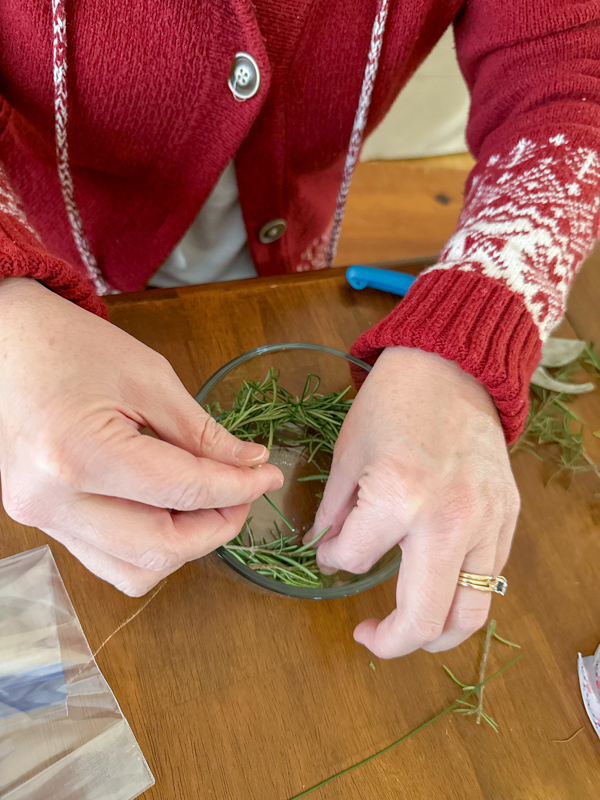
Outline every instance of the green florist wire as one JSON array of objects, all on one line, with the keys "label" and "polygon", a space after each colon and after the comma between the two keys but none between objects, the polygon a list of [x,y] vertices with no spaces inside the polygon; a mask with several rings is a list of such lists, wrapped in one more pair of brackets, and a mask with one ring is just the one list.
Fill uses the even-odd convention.
[{"label": "green florist wire", "polygon": [[[319,452],[331,457],[343,423],[353,400],[347,398],[350,386],[340,392],[323,395],[318,392],[322,380],[317,376],[309,373],[300,396],[295,396],[279,384],[279,375],[271,367],[263,381],[243,381],[231,408],[225,412],[218,403],[207,407],[207,411],[226,428],[242,440],[264,442],[269,450],[276,444],[286,447],[302,447],[307,449],[310,464]],[[257,541],[248,519],[240,533],[224,547],[234,558],[260,574],[291,585],[309,588],[320,588],[331,580],[330,576],[324,576],[317,567],[315,547],[329,529],[329,526],[310,542],[304,545],[300,542],[291,524],[268,496],[264,495],[266,501],[291,532],[292,536],[284,536],[277,522],[272,523],[278,536],[273,542]],[[297,480],[302,481],[326,482],[329,473],[316,465],[317,473]]]}]

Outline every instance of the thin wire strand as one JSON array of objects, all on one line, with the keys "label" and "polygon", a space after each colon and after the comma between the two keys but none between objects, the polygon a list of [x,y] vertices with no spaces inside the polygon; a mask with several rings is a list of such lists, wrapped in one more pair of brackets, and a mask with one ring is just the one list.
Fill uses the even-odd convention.
[{"label": "thin wire strand", "polygon": [[146,609],[149,604],[164,587],[168,579],[164,578],[159,584],[152,593],[140,607],[114,630],[101,644],[92,654],[92,659],[95,659],[98,654],[112,638]]},{"label": "thin wire strand", "polygon": [[113,637],[131,622],[140,614],[144,611],[151,602],[167,583],[167,578],[164,578],[159,584],[152,593],[140,607],[116,628],[100,645],[92,654],[90,659],[82,666],[73,678],[66,682],[68,684],[73,683],[90,664],[95,661],[97,655]]},{"label": "thin wire strand", "polygon": [[552,739],[551,741],[554,743],[567,743],[571,741],[583,730],[583,726],[582,726],[572,734],[572,735],[565,739]]}]

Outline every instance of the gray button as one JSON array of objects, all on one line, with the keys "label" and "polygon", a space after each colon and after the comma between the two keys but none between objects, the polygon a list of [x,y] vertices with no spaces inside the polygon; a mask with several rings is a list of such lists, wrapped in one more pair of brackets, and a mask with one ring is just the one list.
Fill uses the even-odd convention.
[{"label": "gray button", "polygon": [[274,242],[281,238],[287,229],[287,223],[282,219],[275,219],[268,222],[260,228],[258,237],[260,242],[265,244],[269,244]]},{"label": "gray button", "polygon": [[238,52],[235,57],[230,75],[228,81],[228,85],[232,93],[237,100],[244,101],[249,99],[255,95],[258,91],[260,86],[260,71],[257,63],[253,57],[247,53],[242,52]]}]

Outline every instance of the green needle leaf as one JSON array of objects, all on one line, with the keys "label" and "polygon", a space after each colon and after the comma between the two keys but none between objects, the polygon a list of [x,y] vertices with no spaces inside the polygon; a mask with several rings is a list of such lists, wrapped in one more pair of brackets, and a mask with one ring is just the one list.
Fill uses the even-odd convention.
[{"label": "green needle leaf", "polygon": [[265,493],[263,496],[267,502],[279,516],[282,520],[293,533],[295,529],[273,502]]},{"label": "green needle leaf", "polygon": [[492,633],[493,638],[497,640],[502,643],[514,648],[521,648],[521,645],[517,644],[506,639],[502,637],[494,631]]},{"label": "green needle leaf", "polygon": [[466,690],[470,690],[473,689],[473,686],[468,686],[460,681],[452,672],[446,665],[442,665],[442,667],[453,681],[462,688]]}]

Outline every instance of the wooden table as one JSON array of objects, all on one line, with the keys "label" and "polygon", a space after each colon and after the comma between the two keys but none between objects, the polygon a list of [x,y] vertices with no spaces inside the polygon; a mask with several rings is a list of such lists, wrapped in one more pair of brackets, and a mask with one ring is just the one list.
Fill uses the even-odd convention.
[{"label": "wooden table", "polygon": [[[464,680],[475,681],[483,637],[480,633],[455,651],[434,656],[420,651],[398,661],[379,661],[351,639],[354,625],[367,616],[384,616],[393,606],[394,580],[362,595],[343,600],[314,602],[257,594],[231,579],[212,557],[186,566],[173,576],[144,612],[112,639],[97,659],[136,735],[156,777],[156,786],[145,794],[146,800],[283,800],[376,751],[434,715],[458,695],[440,666],[445,663]],[[314,800],[412,798],[456,798],[460,800],[596,800],[600,794],[600,744],[583,710],[576,672],[576,652],[592,653],[600,638],[600,512],[598,486],[581,479],[569,493],[558,483],[543,488],[548,468],[523,453],[514,465],[524,501],[513,552],[505,571],[510,583],[508,595],[493,602],[500,633],[522,645],[524,658],[490,685],[486,699],[487,709],[501,724],[499,735],[470,718],[449,715],[390,752],[313,794]],[[209,374],[234,355],[264,343],[296,340],[322,343],[343,349],[395,304],[385,293],[350,291],[340,270],[323,273],[116,297],[109,303],[114,322],[169,358],[190,392],[195,392]],[[90,575],[58,544],[50,544],[92,650],[144,601],[128,598]],[[600,284],[598,270],[588,265],[572,298],[570,321],[579,337],[599,337]],[[0,515],[0,557],[48,542],[43,534],[21,526]],[[581,401],[579,406],[594,428],[600,427],[600,392]],[[493,647],[488,673],[510,659],[513,652],[500,645]],[[569,743],[561,741],[583,728]]]}]

